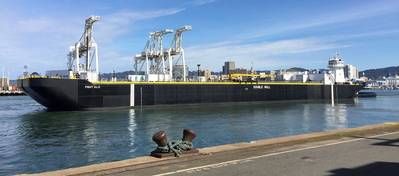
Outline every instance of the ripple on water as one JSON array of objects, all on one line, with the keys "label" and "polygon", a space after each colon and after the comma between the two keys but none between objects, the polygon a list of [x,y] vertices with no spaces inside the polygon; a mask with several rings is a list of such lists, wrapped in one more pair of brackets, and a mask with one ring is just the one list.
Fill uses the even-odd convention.
[{"label": "ripple on water", "polygon": [[40,105],[28,97],[0,97],[0,150],[0,175],[7,175],[19,173],[31,173],[78,166],[108,161],[120,160],[148,154],[155,146],[151,139],[152,134],[160,130],[165,130],[170,140],[181,138],[182,128],[192,128],[199,135],[193,144],[198,147],[204,147],[229,143],[246,142],[259,139],[335,129],[355,127],[365,125],[399,120],[399,108],[397,104],[399,100],[399,90],[391,94],[387,92],[378,93],[383,95],[376,98],[361,98],[350,101],[339,101],[333,108],[328,102],[306,101],[295,101],[252,103],[232,103],[188,105],[130,110],[71,112],[48,112]]}]

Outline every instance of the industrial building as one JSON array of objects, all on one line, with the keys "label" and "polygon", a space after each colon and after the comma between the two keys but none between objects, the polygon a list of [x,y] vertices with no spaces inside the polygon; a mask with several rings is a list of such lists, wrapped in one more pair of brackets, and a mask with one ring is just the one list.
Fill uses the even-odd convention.
[{"label": "industrial building", "polygon": [[7,77],[0,77],[0,90],[8,90],[10,85],[9,78]]},{"label": "industrial building", "polygon": [[235,70],[235,62],[233,61],[229,61],[225,62],[223,67],[222,68],[223,74],[226,75],[230,74],[231,72],[231,71]]}]

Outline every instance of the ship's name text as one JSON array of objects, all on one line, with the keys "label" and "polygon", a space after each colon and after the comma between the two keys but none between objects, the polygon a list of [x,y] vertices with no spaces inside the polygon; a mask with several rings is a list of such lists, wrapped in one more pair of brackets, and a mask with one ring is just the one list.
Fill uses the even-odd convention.
[{"label": "ship's name text", "polygon": [[270,86],[266,85],[254,85],[253,88],[256,89],[270,89]]},{"label": "ship's name text", "polygon": [[86,85],[85,88],[88,89],[100,89],[101,87],[99,85],[95,86],[90,86]]}]

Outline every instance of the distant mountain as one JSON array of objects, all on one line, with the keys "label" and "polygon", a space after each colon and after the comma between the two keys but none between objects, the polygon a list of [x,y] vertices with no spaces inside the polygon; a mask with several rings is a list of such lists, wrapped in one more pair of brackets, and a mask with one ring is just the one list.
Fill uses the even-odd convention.
[{"label": "distant mountain", "polygon": [[370,79],[376,80],[377,79],[381,79],[383,77],[393,76],[397,74],[399,74],[399,66],[395,66],[391,67],[382,68],[374,69],[370,69],[362,71],[359,74],[359,76],[365,76],[369,78]]},{"label": "distant mountain", "polygon": [[292,72],[300,72],[309,71],[307,69],[298,67],[293,67],[288,69],[285,71]]}]

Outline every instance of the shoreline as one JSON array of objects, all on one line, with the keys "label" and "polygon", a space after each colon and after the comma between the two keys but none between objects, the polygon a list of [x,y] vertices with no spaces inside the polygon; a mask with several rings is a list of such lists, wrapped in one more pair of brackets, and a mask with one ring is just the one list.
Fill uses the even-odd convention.
[{"label": "shoreline", "polygon": [[157,158],[149,156],[145,156],[124,160],[111,162],[107,162],[71,168],[32,174],[21,174],[24,175],[44,175],[48,176],[55,175],[96,175],[115,174],[129,170],[140,169],[182,162],[195,160],[201,158],[201,159],[209,157],[213,155],[234,152],[236,153],[245,152],[249,150],[272,150],[280,148],[304,144],[334,140],[346,140],[361,137],[371,136],[373,135],[399,131],[399,122],[387,122],[387,123],[351,128],[321,132],[309,133],[298,135],[258,140],[249,142],[245,142],[200,148],[199,149],[199,153],[186,155],[177,158],[173,157]]}]

